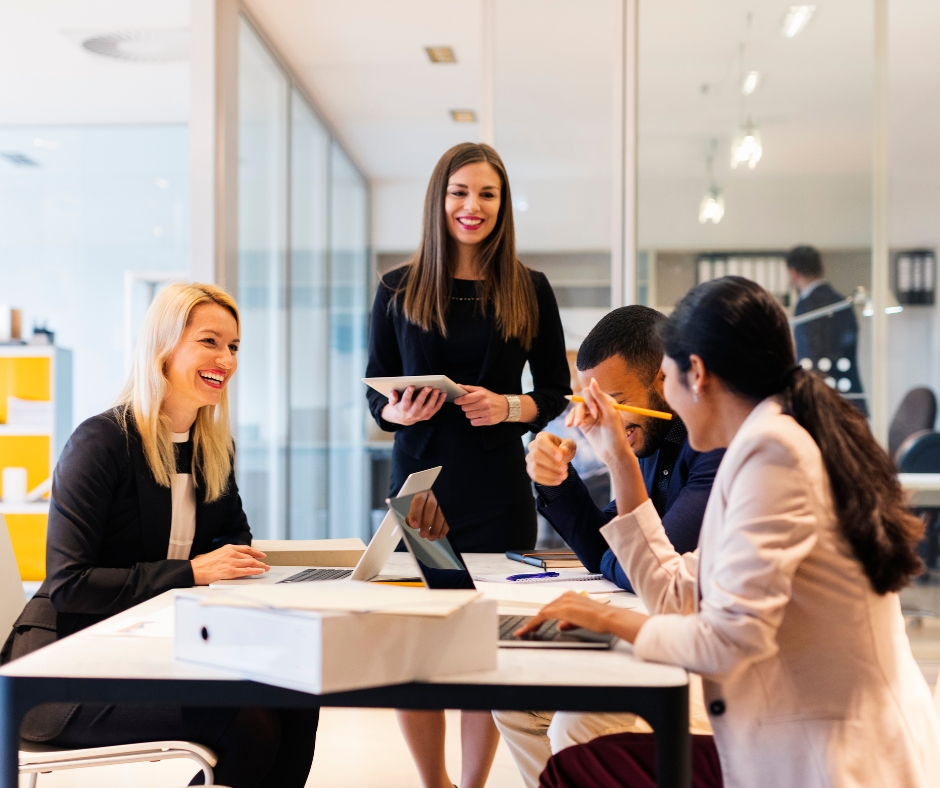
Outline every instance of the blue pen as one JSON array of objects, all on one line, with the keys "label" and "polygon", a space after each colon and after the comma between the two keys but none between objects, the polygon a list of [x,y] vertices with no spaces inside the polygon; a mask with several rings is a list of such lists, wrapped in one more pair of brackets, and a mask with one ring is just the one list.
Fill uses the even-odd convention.
[{"label": "blue pen", "polygon": [[542,573],[536,573],[518,574],[506,577],[507,581],[514,581],[543,578],[551,578],[560,576],[558,572],[544,572]]}]

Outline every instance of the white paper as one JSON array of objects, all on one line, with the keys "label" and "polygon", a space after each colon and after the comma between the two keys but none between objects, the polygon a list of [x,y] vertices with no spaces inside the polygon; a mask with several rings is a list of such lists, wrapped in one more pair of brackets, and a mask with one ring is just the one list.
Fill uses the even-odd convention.
[{"label": "white paper", "polygon": [[94,635],[109,636],[147,638],[174,638],[175,610],[173,604],[143,616],[119,616],[110,621],[104,623],[101,628],[94,631]]},{"label": "white paper", "polygon": [[484,598],[497,600],[498,602],[531,607],[540,607],[553,601],[568,591],[586,592],[597,600],[606,599],[611,593],[611,587],[621,594],[622,590],[606,581],[592,581],[570,582],[562,583],[534,584],[502,583],[481,583],[479,588]]}]

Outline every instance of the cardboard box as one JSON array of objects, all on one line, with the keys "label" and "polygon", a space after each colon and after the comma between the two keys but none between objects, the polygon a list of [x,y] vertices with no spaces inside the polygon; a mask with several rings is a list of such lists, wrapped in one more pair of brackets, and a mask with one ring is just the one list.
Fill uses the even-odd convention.
[{"label": "cardboard box", "polygon": [[273,685],[318,694],[431,679],[453,674],[496,669],[497,659],[498,619],[496,601],[478,599],[445,616],[375,612],[330,612],[203,604],[208,597],[180,591],[176,599],[174,658]]},{"label": "cardboard box", "polygon": [[253,540],[252,546],[266,554],[264,562],[271,566],[296,566],[355,567],[367,547],[360,538],[312,540]]}]

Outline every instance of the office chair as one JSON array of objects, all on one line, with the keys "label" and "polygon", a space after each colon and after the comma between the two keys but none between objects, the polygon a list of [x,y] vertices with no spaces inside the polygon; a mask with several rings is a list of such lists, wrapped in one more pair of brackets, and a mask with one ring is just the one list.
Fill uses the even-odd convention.
[{"label": "office chair", "polygon": [[915,433],[925,430],[933,430],[937,413],[937,400],[932,390],[924,387],[918,387],[910,390],[900,403],[889,428],[888,448],[890,457],[897,458],[899,449],[906,439]]},{"label": "office chair", "polygon": [[[212,785],[214,777],[213,769],[218,759],[209,748],[196,743],[181,741],[164,741],[80,749],[65,749],[20,739],[19,770],[21,774],[30,774],[29,788],[36,788],[39,774],[60,770],[129,763],[185,758],[195,761],[204,774],[205,785]],[[4,516],[0,513],[0,640],[5,641],[10,629],[26,605],[26,598]]]},{"label": "office chair", "polygon": [[[901,443],[896,453],[896,465],[899,473],[940,473],[940,434],[930,429],[925,429],[914,433]],[[915,514],[925,520],[925,535],[919,549],[920,554],[929,569],[937,568],[940,555],[940,526],[937,508],[925,508],[913,510]]]}]

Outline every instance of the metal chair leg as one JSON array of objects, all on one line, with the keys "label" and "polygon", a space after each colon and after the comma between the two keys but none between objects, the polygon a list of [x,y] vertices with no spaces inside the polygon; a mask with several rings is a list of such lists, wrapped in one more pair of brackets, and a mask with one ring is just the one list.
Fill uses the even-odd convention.
[{"label": "metal chair leg", "polygon": [[30,776],[28,788],[36,788],[37,783],[38,779],[38,772],[33,772]]}]

